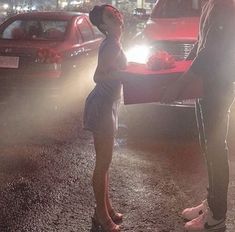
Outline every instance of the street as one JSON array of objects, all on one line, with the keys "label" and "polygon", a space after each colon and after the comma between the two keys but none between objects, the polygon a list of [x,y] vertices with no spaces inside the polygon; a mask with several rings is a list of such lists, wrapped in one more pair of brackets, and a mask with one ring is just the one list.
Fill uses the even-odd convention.
[{"label": "street", "polygon": [[[75,63],[69,67],[73,72],[76,82],[61,91],[56,92],[58,99],[49,99],[41,92],[35,97],[35,91],[41,88],[36,83],[32,89],[26,84],[22,82],[21,76],[15,76],[17,72],[7,73],[8,77],[3,74],[4,83],[11,84],[13,78],[23,86],[13,85],[9,92],[9,97],[4,91],[0,93],[0,232],[89,232],[91,228],[91,218],[94,212],[95,202],[92,187],[92,175],[94,167],[95,155],[91,133],[83,131],[82,121],[85,98],[94,85],[92,78],[97,62],[97,58],[88,62],[89,52],[83,58],[85,63]],[[119,117],[119,130],[115,139],[114,155],[110,171],[110,193],[114,207],[124,215],[122,231],[131,232],[183,232],[184,221],[180,215],[184,208],[198,205],[206,198],[207,174],[203,158],[198,142],[194,108],[173,107],[149,103],[150,104],[121,105]],[[156,51],[163,46],[164,50],[185,59],[197,38],[199,15],[186,17],[167,18],[157,16],[146,25],[151,26],[147,31],[152,37],[149,44],[156,44]],[[230,151],[229,161],[230,167],[230,180],[228,196],[227,232],[235,232],[235,109],[232,109],[228,140]],[[77,47],[70,41],[67,46],[68,50],[63,57],[68,58],[65,63],[71,63],[70,58],[76,58],[83,51],[98,48],[98,43],[88,48],[96,33],[92,32],[91,40],[83,40],[85,47],[80,47],[80,34],[72,33],[77,42]],[[145,21],[134,19],[131,11],[124,33],[124,48],[135,44],[131,39],[139,31],[144,29]],[[23,37],[9,48],[9,42],[11,38],[15,42],[14,33],[9,37],[3,38],[5,55],[8,59],[12,51],[17,47],[17,57],[19,48],[31,60],[29,51],[35,51],[28,47],[32,41],[40,42],[40,38],[33,34],[30,38],[30,43],[26,40],[28,50],[19,42],[24,42]],[[32,64],[42,66],[49,56],[45,55],[27,63],[20,70],[24,75],[25,69],[32,68],[32,74],[37,71]],[[180,43],[186,32],[194,33]],[[45,51],[49,51],[53,47],[50,38],[49,42]],[[71,33],[76,28],[79,32],[78,23],[72,27]],[[13,59],[16,63],[13,68],[17,68],[19,59]],[[133,4],[133,1],[120,1],[126,4]],[[65,1],[57,1],[56,8]],[[42,8],[50,8],[48,1]],[[47,39],[43,37],[42,43],[44,47]],[[137,55],[143,56],[142,52],[137,49]],[[32,49],[37,49],[33,54],[40,48],[39,44]],[[190,12],[195,12],[194,3]],[[138,33],[141,38],[148,37]],[[58,64],[53,59],[51,64]],[[12,71],[12,64],[7,66]],[[54,44],[64,41],[60,39]],[[62,24],[59,19],[59,29]],[[61,51],[55,54],[57,58]],[[26,94],[29,89],[30,95]],[[86,35],[88,31],[84,28]]]},{"label": "street", "polygon": [[[90,134],[82,130],[82,110],[75,105],[63,113],[55,111],[51,113],[47,112],[27,111],[23,108],[16,110],[16,105],[1,105],[0,166],[0,232],[53,231],[66,232],[70,231],[87,232],[91,227],[91,218],[95,204],[91,184],[92,171],[94,167],[94,151]],[[120,134],[117,138],[111,171],[111,192],[113,203],[124,215],[123,231],[138,232],[183,232],[183,221],[179,214],[183,208],[199,203],[206,195],[206,172],[195,134],[192,130],[195,125],[192,111],[174,110],[147,111],[147,105],[137,105],[122,109],[121,114],[127,112],[134,115],[127,117],[126,121],[129,125],[129,136]],[[235,228],[235,147],[233,142],[234,134],[234,116],[231,120],[231,132],[229,138],[231,152],[230,156],[231,176],[229,189],[228,206],[227,232],[233,232]],[[191,129],[182,127],[184,123],[192,125]],[[120,119],[125,120],[125,115],[120,115]],[[174,127],[173,121],[179,125]],[[181,118],[184,112],[186,118]],[[178,117],[172,121],[174,115]]]}]

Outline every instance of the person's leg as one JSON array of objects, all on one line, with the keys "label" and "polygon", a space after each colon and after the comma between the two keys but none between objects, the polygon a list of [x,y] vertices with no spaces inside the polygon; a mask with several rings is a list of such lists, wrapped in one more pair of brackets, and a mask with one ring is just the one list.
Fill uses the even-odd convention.
[{"label": "person's leg", "polygon": [[227,153],[227,146],[226,141],[228,124],[228,111],[232,102],[233,96],[226,96],[226,91],[223,91],[222,95],[219,91],[215,91],[215,94],[204,97],[203,101],[200,101],[200,104],[202,116],[202,122],[204,130],[205,140],[205,157],[207,166],[209,187],[207,199],[208,205],[203,213],[196,218],[186,223],[184,227],[187,231],[205,231],[214,230],[225,231],[226,227],[225,223],[227,208],[227,195],[229,179],[229,169]]},{"label": "person's leg", "polygon": [[195,107],[195,113],[197,125],[198,132],[199,142],[201,149],[201,150],[204,155],[206,148],[205,142],[206,143],[205,139],[205,135],[203,121],[202,109],[201,108],[200,99],[197,99]]},{"label": "person's leg", "polygon": [[[205,157],[206,145],[205,134],[203,120],[203,115],[201,103],[203,102],[199,99],[196,100],[195,109],[195,113],[197,125],[198,134],[198,138],[201,150]],[[196,218],[202,214],[206,211],[207,203],[205,199],[203,199],[203,200],[199,205],[192,207],[187,208],[182,211],[182,216],[185,220],[190,221]]]},{"label": "person's leg", "polygon": [[[107,203],[106,197],[107,197],[108,172],[112,158],[113,144],[114,138],[111,136],[105,136],[105,137],[98,134],[94,134],[94,142],[96,154],[96,160],[95,167],[93,175],[93,186],[96,203],[96,215],[99,222],[103,225],[107,224],[107,221],[110,221],[111,219],[108,212]],[[115,226],[114,222],[111,226],[111,228]]]},{"label": "person's leg", "polygon": [[[106,124],[105,122],[106,128],[110,128],[111,130],[111,131],[106,133],[110,134],[114,134],[113,138],[114,138],[118,128],[118,108],[120,103],[119,100],[118,100],[113,103],[112,107],[109,107],[108,109],[109,113],[107,114],[106,115],[107,118],[105,120]],[[113,207],[109,196],[109,175],[108,173],[106,180],[106,204],[108,212],[110,216],[115,223],[120,223],[122,220],[122,214],[116,212]],[[111,111],[111,112],[109,111],[110,109]],[[115,141],[111,142],[114,143],[114,142]]]},{"label": "person's leg", "polygon": [[108,212],[110,212],[112,208],[112,204],[109,196],[109,173],[107,174],[106,183],[106,203]]},{"label": "person's leg", "polygon": [[[204,156],[207,167],[209,167],[210,166],[207,154],[208,154],[207,149],[207,139],[210,128],[208,131],[208,124],[207,120],[212,120],[209,122],[213,125],[212,126],[214,125],[214,121],[212,119],[216,112],[212,112],[217,110],[214,107],[213,110],[209,109],[206,112],[207,106],[209,104],[210,107],[210,103],[206,104],[205,101],[200,99],[200,100],[197,101],[196,106],[196,116],[197,124],[199,135],[199,141],[201,149],[201,151]],[[209,183],[213,182],[212,181],[211,177],[212,179],[211,169],[209,168],[207,168],[208,178],[208,188],[207,188],[209,191]]]},{"label": "person's leg", "polygon": [[[205,111],[206,106],[207,108],[205,101],[201,99],[199,99],[196,103],[196,117],[198,130],[199,136],[199,140],[201,151],[205,159],[206,165],[208,167],[210,166],[208,161],[207,152],[207,136],[208,132],[207,123],[207,118],[208,116],[206,112]],[[212,180],[211,179],[212,176],[210,172],[210,168],[207,168],[208,178],[208,185],[207,190],[209,190],[209,182],[210,184]]]},{"label": "person's leg", "polygon": [[107,183],[106,190],[106,203],[108,212],[113,221],[114,222],[118,224],[121,222],[122,222],[123,216],[121,213],[116,212],[112,205],[109,195],[109,175],[108,173],[107,178],[106,185]]},{"label": "person's leg", "polygon": [[206,145],[206,149],[205,156],[206,156],[209,181],[208,198],[207,198],[209,207],[212,212],[214,218],[218,220],[226,217],[227,207],[227,195],[229,179],[228,151],[226,142],[228,125],[228,113],[230,106],[232,102],[232,97],[214,96],[214,98],[204,100],[202,106],[204,127],[205,131]]}]

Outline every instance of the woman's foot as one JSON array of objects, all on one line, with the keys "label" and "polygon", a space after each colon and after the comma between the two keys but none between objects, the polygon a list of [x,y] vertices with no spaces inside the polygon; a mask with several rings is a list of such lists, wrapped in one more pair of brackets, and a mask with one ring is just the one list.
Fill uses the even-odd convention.
[{"label": "woman's foot", "polygon": [[109,213],[110,216],[113,222],[118,224],[122,222],[123,220],[123,214],[116,212],[113,210],[112,209]]},{"label": "woman's foot", "polygon": [[94,216],[92,218],[92,232],[98,232],[96,231],[103,232],[120,232],[121,230],[120,231],[120,226],[119,226],[113,222],[114,221],[110,218],[103,221],[102,221],[99,219],[98,219],[96,211],[95,210]]}]

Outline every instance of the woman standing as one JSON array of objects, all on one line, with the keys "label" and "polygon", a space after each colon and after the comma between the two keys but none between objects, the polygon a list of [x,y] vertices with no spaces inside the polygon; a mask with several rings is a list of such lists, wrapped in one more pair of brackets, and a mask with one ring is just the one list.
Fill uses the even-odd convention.
[{"label": "woman standing", "polygon": [[97,84],[88,96],[86,100],[84,115],[84,129],[91,131],[93,134],[96,157],[96,161],[93,176],[93,186],[96,203],[95,213],[93,217],[93,229],[95,232],[98,228],[105,232],[116,232],[120,231],[120,227],[117,224],[122,221],[122,214],[116,212],[112,206],[108,193],[109,179],[108,173],[112,157],[114,141],[114,135],[117,128],[117,115],[118,105],[120,101],[121,93],[121,80],[116,75],[118,71],[126,67],[126,58],[120,45],[120,41],[123,25],[123,19],[121,14],[117,9],[110,5],[104,4],[106,5],[96,6],[90,11],[89,16],[91,23],[97,27],[106,37],[100,46],[98,58],[98,64],[94,76],[94,82]]}]

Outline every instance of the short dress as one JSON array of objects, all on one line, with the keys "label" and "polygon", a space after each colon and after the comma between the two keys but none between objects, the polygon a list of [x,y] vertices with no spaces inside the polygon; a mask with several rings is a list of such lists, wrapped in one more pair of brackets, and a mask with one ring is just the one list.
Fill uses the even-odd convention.
[{"label": "short dress", "polygon": [[[121,97],[121,87],[122,89],[121,81],[110,78],[110,79],[98,82],[96,84],[93,90],[91,91],[86,100],[85,105],[83,121],[83,128],[90,131],[94,133],[98,133],[104,135],[113,136],[118,127],[118,109]],[[123,67],[126,63],[126,58],[122,49],[119,42],[114,38],[106,38],[102,43],[99,50],[98,59],[102,59],[102,52],[107,45],[111,54],[118,54],[115,61],[116,68]]]}]

